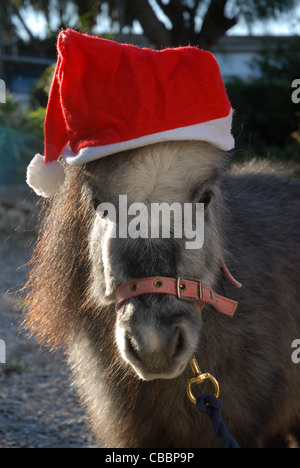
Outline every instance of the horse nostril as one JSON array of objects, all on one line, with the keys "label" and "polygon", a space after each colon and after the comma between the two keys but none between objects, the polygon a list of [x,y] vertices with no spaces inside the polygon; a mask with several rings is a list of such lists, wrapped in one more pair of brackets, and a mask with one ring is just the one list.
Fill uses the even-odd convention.
[{"label": "horse nostril", "polygon": [[141,361],[141,359],[137,350],[131,338],[127,335],[125,337],[125,344],[126,354],[128,355],[135,360],[140,361]]},{"label": "horse nostril", "polygon": [[176,359],[180,358],[185,348],[185,338],[183,332],[183,331],[179,326],[176,330],[176,331],[173,348],[173,358]]}]

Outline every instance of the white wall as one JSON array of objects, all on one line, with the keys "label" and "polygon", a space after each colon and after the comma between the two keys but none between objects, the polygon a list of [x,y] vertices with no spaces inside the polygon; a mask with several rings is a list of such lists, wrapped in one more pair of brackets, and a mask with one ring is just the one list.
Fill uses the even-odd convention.
[{"label": "white wall", "polygon": [[249,52],[236,52],[228,53],[216,52],[214,55],[220,67],[221,73],[224,80],[236,76],[243,79],[248,79],[252,77],[256,78],[260,76],[259,71],[251,66],[251,62],[257,54]]}]

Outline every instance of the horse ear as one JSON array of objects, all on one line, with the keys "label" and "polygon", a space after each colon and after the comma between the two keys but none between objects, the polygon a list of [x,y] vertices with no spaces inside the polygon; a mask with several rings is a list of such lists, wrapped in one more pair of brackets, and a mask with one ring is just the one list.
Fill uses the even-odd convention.
[{"label": "horse ear", "polygon": [[37,195],[41,196],[46,198],[53,197],[64,183],[65,176],[65,172],[63,164],[59,161],[51,161],[46,163],[43,155],[37,154],[33,159],[29,165],[27,169],[27,176],[26,180],[28,185],[34,190]]}]

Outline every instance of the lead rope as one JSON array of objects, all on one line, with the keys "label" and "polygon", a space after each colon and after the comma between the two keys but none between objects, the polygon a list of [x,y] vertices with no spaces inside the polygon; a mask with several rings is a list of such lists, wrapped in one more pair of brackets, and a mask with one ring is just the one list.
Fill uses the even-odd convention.
[{"label": "lead rope", "polygon": [[[187,392],[189,397],[193,404],[195,404],[200,413],[205,414],[209,417],[212,429],[215,434],[221,441],[223,448],[239,448],[239,447],[236,441],[231,435],[221,417],[220,411],[223,406],[223,402],[219,399],[220,389],[217,380],[210,374],[201,372],[195,357],[193,357],[190,362],[191,367],[194,374],[193,377],[188,380],[187,387]],[[212,395],[203,394],[195,398],[191,390],[191,385],[195,383],[200,384],[209,379],[214,385],[216,394]]]}]

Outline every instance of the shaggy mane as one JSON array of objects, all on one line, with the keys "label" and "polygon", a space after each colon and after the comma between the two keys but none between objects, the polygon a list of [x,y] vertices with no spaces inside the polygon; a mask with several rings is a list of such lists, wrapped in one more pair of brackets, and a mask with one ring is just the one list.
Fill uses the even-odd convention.
[{"label": "shaggy mane", "polygon": [[55,348],[63,346],[70,335],[74,330],[74,325],[82,320],[82,314],[86,307],[86,289],[89,273],[89,263],[87,249],[92,207],[89,198],[89,193],[86,187],[84,172],[74,170],[68,172],[67,181],[62,191],[50,201],[46,201],[44,206],[45,214],[41,229],[30,264],[30,273],[25,289],[27,291],[24,327],[37,338],[39,343],[49,348]]}]

